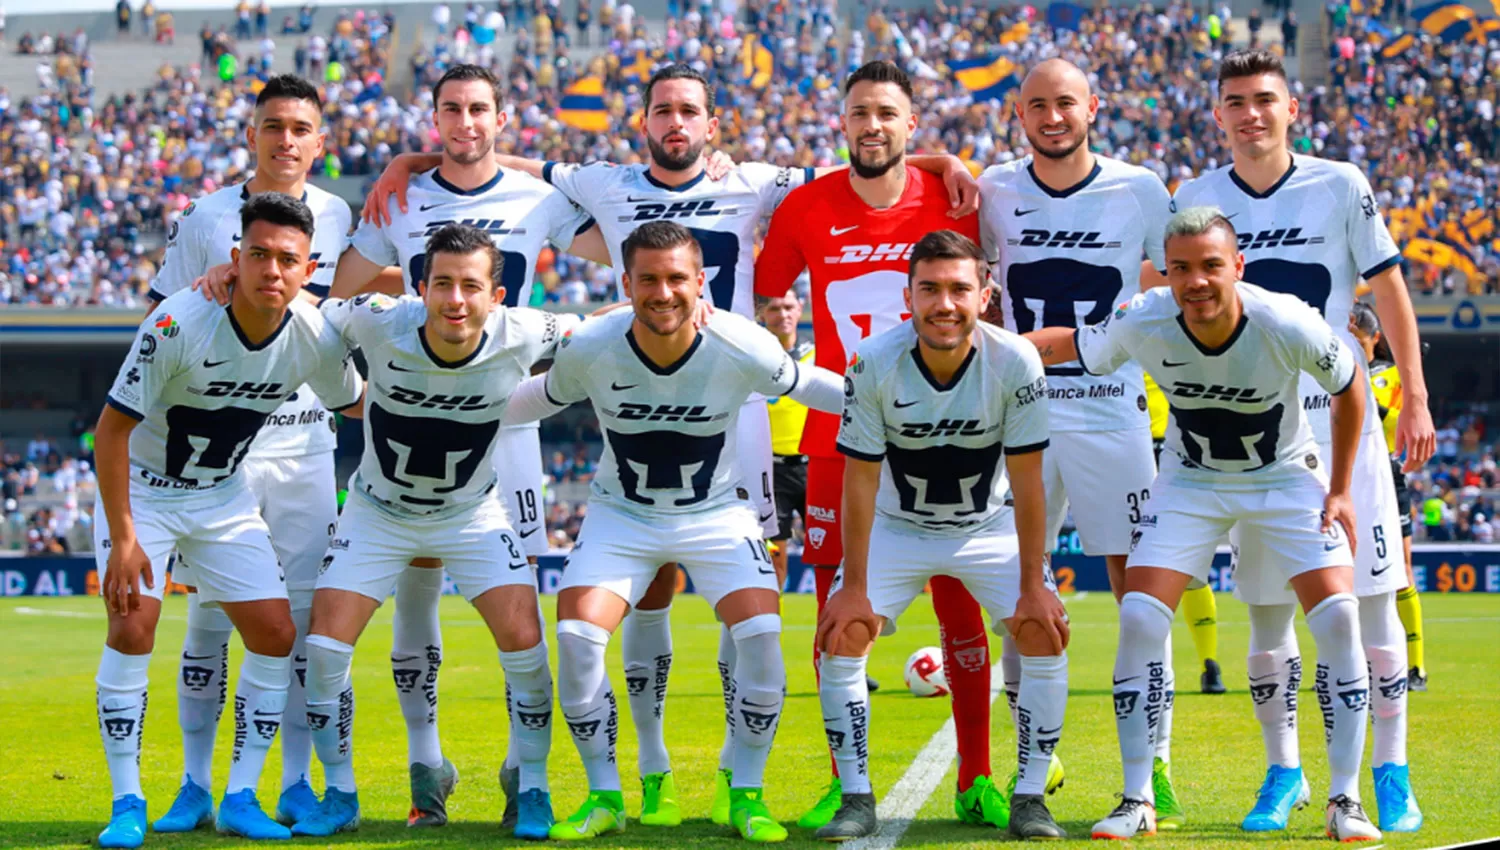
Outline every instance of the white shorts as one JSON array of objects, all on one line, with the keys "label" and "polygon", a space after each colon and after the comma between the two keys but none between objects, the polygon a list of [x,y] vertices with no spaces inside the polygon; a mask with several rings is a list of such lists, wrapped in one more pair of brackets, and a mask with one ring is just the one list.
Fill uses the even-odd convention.
[{"label": "white shorts", "polygon": [[763,537],[770,539],[779,532],[773,482],[773,459],[768,407],[764,398],[757,394],[744,404],[739,414],[737,436],[738,460],[742,476],[742,486],[749,495],[751,506],[756,510]]},{"label": "white shorts", "polygon": [[543,474],[539,430],[534,424],[521,427],[504,427],[500,429],[491,457],[511,523],[528,557],[547,554],[549,547],[545,525],[545,507],[543,503]]},{"label": "white shorts", "polygon": [[[174,550],[194,565],[191,576],[185,576],[180,569],[174,571],[177,581],[195,585],[203,604],[230,603],[287,598],[285,580],[265,524],[254,497],[241,481],[225,493],[204,494],[201,498],[172,499],[169,504],[132,494],[132,511],[138,544],[151,562],[155,587],[149,590],[141,583],[142,594],[161,600],[167,580],[167,567]],[[112,543],[102,500],[96,498],[94,528],[96,565],[102,581],[106,572]]]},{"label": "white shorts", "polygon": [[[1153,482],[1151,498],[1138,526],[1126,567],[1146,566],[1171,569],[1188,575],[1200,583],[1206,580],[1218,545],[1233,528],[1244,547],[1264,554],[1253,563],[1242,566],[1246,578],[1279,587],[1298,574],[1328,567],[1349,566],[1354,562],[1345,535],[1337,524],[1328,535],[1321,531],[1322,510],[1327,491],[1324,482],[1311,472],[1302,481],[1260,491],[1223,491],[1186,487],[1160,481]],[[1265,575],[1249,576],[1264,571]]]},{"label": "white shorts", "polygon": [[310,607],[317,582],[319,563],[327,551],[338,517],[334,459],[331,451],[299,456],[258,458],[252,454],[241,464],[246,485],[257,501],[261,515],[270,530],[272,543],[283,569],[287,590],[293,609]]},{"label": "white shorts", "polygon": [[461,593],[470,601],[496,587],[515,585],[535,586],[535,570],[527,559],[518,536],[507,524],[504,506],[493,491],[468,510],[447,517],[401,518],[375,506],[367,497],[351,492],[338,522],[334,537],[320,565],[317,589],[330,588],[358,593],[383,603],[392,592],[397,579],[415,557],[439,558]]},{"label": "white shorts", "polygon": [[[1351,494],[1356,516],[1356,545],[1354,559],[1354,588],[1356,596],[1372,596],[1395,592],[1408,586],[1394,482],[1383,432],[1376,430],[1362,435],[1351,480]],[[1297,597],[1283,582],[1262,580],[1276,574],[1273,569],[1247,569],[1241,572],[1240,564],[1255,565],[1267,550],[1252,545],[1239,533],[1230,537],[1235,550],[1234,563],[1235,597],[1248,604],[1263,605],[1295,603]],[[1326,461],[1331,455],[1331,445],[1319,445],[1319,456]]]},{"label": "white shorts", "polygon": [[642,598],[663,563],[674,562],[685,568],[693,580],[694,588],[714,608],[725,595],[744,589],[780,590],[755,512],[743,502],[666,522],[638,518],[606,504],[591,501],[575,546],[566,559],[559,590],[575,587],[601,587],[625,599],[632,607]]},{"label": "white shorts", "polygon": [[1120,555],[1129,552],[1133,528],[1140,518],[1143,504],[1150,496],[1150,489],[1156,470],[1150,428],[1146,427],[1115,431],[1079,432],[1052,432],[1050,444],[1043,454],[1043,481],[1045,490],[1049,541],[1056,539],[1070,504],[1084,552],[1090,556]]},{"label": "white shorts", "polygon": [[[1012,520],[1002,526],[962,537],[947,538],[923,537],[904,532],[882,517],[876,517],[872,528],[867,583],[868,597],[874,612],[884,618],[883,635],[893,634],[897,630],[896,621],[934,576],[944,575],[959,579],[990,615],[993,629],[998,635],[1006,632],[1003,621],[1013,616],[1020,591],[1020,566],[1018,540]],[[1046,585],[1055,593],[1056,589],[1049,566],[1046,571]],[[841,569],[830,593],[842,588],[843,574]]]}]

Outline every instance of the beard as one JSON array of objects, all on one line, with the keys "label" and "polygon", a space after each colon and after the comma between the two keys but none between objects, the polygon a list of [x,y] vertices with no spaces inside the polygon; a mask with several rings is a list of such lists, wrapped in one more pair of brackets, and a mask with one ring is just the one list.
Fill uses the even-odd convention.
[{"label": "beard", "polygon": [[673,154],[668,151],[664,144],[649,136],[647,138],[648,148],[653,162],[658,166],[670,171],[684,171],[694,166],[698,161],[706,144],[706,140],[695,143],[689,142],[681,154]]},{"label": "beard", "polygon": [[977,324],[975,316],[960,317],[957,334],[950,338],[940,337],[925,319],[916,325],[916,330],[919,337],[926,345],[935,350],[945,351],[957,349],[970,338]]},{"label": "beard", "polygon": [[494,147],[494,139],[480,139],[472,150],[456,153],[445,145],[444,153],[455,162],[465,166],[474,164],[492,156]]},{"label": "beard", "polygon": [[1061,150],[1051,149],[1042,143],[1053,141],[1044,137],[1035,137],[1027,133],[1027,139],[1034,153],[1042,157],[1055,160],[1064,159],[1070,156],[1088,140],[1087,130],[1071,138],[1069,143]]},{"label": "beard", "polygon": [[862,179],[873,179],[881,177],[887,173],[893,168],[904,163],[904,151],[897,151],[885,160],[871,164],[864,161],[858,154],[858,144],[850,155],[850,168]]}]

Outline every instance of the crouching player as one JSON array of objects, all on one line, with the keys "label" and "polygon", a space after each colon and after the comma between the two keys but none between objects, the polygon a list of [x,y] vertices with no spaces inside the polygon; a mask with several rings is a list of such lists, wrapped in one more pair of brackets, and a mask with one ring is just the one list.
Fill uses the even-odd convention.
[{"label": "crouching player", "polygon": [[814,834],[824,840],[845,840],[873,834],[877,825],[867,762],[869,702],[864,669],[876,634],[894,632],[896,620],[939,572],[957,579],[1011,633],[1022,655],[1017,724],[1019,776],[1011,802],[1009,831],[1022,838],[1066,838],[1045,806],[1043,795],[1052,752],[1059,741],[1067,696],[1068,617],[1047,569],[1042,454],[1048,443],[1046,380],[1035,349],[1015,334],[978,321],[992,293],[983,285],[984,253],[966,236],[946,230],[925,235],[912,250],[905,299],[912,320],[863,341],[848,370],[838,448],[847,458],[844,483],[844,567],[818,625],[817,644],[822,652],[820,694],[828,739],[842,779],[842,804],[832,821]]}]

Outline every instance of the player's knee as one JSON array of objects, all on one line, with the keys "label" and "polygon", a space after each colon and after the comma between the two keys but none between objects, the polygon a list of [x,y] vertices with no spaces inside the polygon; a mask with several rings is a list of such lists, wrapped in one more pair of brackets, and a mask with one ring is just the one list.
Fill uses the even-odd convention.
[{"label": "player's knee", "polygon": [[846,626],[836,637],[833,643],[833,655],[843,657],[862,657],[868,654],[875,640],[875,636],[864,622],[854,622]]},{"label": "player's knee", "polygon": [[140,612],[134,612],[128,618],[112,617],[108,628],[106,646],[126,655],[142,655],[153,652],[156,618],[140,616]]},{"label": "player's knee", "polygon": [[307,664],[306,675],[306,699],[308,703],[329,702],[344,690],[352,661],[353,647],[328,636],[313,634],[306,639]]},{"label": "player's knee", "polygon": [[282,618],[268,618],[256,623],[253,629],[241,629],[242,637],[247,650],[256,654],[275,657],[289,656],[297,637],[296,626],[288,615]]},{"label": "player's knee", "polygon": [[[1164,642],[1170,632],[1173,615],[1172,609],[1155,597],[1142,592],[1129,592],[1122,598],[1119,613],[1120,633],[1122,642],[1127,639],[1155,642]],[[1021,644],[1019,635],[1017,641],[1023,655],[1029,654]]]},{"label": "player's knee", "polygon": [[1019,655],[1029,657],[1053,656],[1058,654],[1057,648],[1053,646],[1051,638],[1044,628],[1034,623],[1029,623],[1025,626],[1020,628],[1018,633],[1013,633],[1012,638]]}]

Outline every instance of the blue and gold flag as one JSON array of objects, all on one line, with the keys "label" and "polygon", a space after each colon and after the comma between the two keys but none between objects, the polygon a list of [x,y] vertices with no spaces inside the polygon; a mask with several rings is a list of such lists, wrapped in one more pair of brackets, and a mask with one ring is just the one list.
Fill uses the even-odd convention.
[{"label": "blue and gold flag", "polygon": [[594,132],[604,132],[610,129],[610,120],[604,97],[604,84],[602,78],[595,76],[585,76],[566,88],[560,103],[557,118],[565,124],[578,129]]},{"label": "blue and gold flag", "polygon": [[1019,67],[1003,56],[991,56],[955,61],[948,66],[952,77],[978,101],[989,100],[1002,100],[1009,91],[1020,85]]}]

